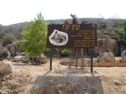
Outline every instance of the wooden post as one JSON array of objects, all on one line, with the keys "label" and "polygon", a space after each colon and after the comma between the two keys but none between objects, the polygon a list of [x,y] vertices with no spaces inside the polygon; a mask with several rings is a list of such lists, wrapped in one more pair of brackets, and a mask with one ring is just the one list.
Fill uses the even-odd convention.
[{"label": "wooden post", "polygon": [[52,69],[52,57],[53,55],[52,48],[50,48],[50,72]]}]

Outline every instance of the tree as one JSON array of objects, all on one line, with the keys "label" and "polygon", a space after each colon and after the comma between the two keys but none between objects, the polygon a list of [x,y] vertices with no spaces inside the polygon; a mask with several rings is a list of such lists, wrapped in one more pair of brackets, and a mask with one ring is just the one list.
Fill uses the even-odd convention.
[{"label": "tree", "polygon": [[40,12],[37,16],[38,17],[33,20],[35,21],[30,21],[32,22],[26,24],[26,28],[25,26],[23,33],[22,31],[23,41],[22,39],[20,46],[21,44],[21,48],[23,48],[23,49],[28,55],[28,56],[32,57],[36,57],[41,55],[41,53],[44,53],[46,49],[46,45],[47,31],[47,25],[42,16]]}]

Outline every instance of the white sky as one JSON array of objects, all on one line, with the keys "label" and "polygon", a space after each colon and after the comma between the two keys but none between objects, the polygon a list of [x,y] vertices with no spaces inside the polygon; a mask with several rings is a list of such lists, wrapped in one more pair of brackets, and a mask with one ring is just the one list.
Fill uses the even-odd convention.
[{"label": "white sky", "polygon": [[0,0],[0,24],[5,25],[7,25],[22,22],[26,21],[30,21],[34,19],[39,12],[41,12],[45,19],[59,19],[70,18],[70,14],[72,13],[77,15],[77,17],[85,18],[86,17],[97,17],[112,18],[116,18],[114,17],[121,18],[126,18],[126,0]]}]

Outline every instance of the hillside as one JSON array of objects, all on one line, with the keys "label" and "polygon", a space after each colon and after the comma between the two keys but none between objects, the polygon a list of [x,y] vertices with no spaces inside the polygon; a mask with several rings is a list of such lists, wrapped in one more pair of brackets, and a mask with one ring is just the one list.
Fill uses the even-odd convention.
[{"label": "hillside", "polygon": [[[111,37],[113,34],[115,38],[115,33],[112,31],[116,30],[114,29],[119,27],[124,23],[125,19],[111,19],[95,18],[79,18],[78,21],[79,23],[83,22],[84,23],[96,23],[98,27],[98,32],[107,33],[107,34],[111,34]],[[5,34],[12,34],[17,37],[15,38],[17,39],[21,39],[21,34],[23,27],[27,22],[23,22],[25,23],[19,23],[6,26],[0,25],[0,40],[2,40],[2,38],[3,38]],[[48,24],[62,24],[66,21],[63,19],[60,19],[56,20],[46,20]],[[72,19],[65,19],[70,23],[71,23]]]}]

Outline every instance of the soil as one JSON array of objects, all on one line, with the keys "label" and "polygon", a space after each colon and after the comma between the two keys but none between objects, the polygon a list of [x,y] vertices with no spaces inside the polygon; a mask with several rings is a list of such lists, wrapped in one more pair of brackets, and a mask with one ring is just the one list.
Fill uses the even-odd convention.
[{"label": "soil", "polygon": [[30,94],[30,90],[34,84],[34,83],[38,76],[44,76],[48,75],[55,76],[62,76],[62,75],[66,76],[71,75],[75,75],[92,76],[99,76],[101,80],[101,85],[103,90],[103,94],[126,94],[126,67],[94,67],[94,74],[90,73],[90,69],[89,67],[85,67],[83,70],[79,67],[76,69],[73,65],[70,70],[67,65],[62,65],[58,62],[60,62],[60,59],[55,59],[57,58],[53,59],[53,70],[51,71],[49,71],[49,59],[48,62],[46,64],[38,65],[25,64],[20,62],[9,62],[12,64],[13,72],[11,75],[5,77],[0,79],[0,94]]}]

